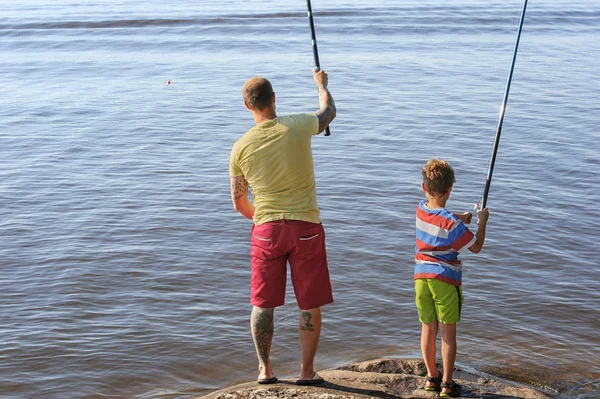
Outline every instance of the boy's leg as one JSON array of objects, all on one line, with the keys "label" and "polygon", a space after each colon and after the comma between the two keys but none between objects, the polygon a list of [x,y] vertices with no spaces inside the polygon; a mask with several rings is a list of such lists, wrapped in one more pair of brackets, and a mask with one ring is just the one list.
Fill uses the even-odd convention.
[{"label": "boy's leg", "polygon": [[443,381],[449,383],[453,382],[452,376],[457,352],[456,329],[456,324],[448,324],[440,323],[442,346],[441,346],[443,362]]},{"label": "boy's leg", "polygon": [[321,327],[321,312],[319,307],[315,309],[305,310],[301,310],[299,322],[299,331],[301,347],[301,371],[299,379],[312,379],[315,373],[314,366],[314,359],[316,355],[318,347]]},{"label": "boy's leg", "polygon": [[[438,372],[436,362],[436,340],[438,329],[438,323],[437,320],[428,324],[422,323],[421,348],[424,360],[429,377],[438,377]],[[434,384],[427,384],[434,388]]]},{"label": "boy's leg", "polygon": [[[438,322],[435,307],[435,303],[431,287],[431,279],[417,279],[415,282],[415,300],[419,317],[422,324],[421,347],[423,357],[429,377],[437,378],[439,375],[436,363],[436,341],[438,329]],[[430,388],[434,388],[436,384],[428,382],[425,385]]]},{"label": "boy's leg", "polygon": [[[438,318],[440,323],[440,327],[442,342],[443,376],[443,382],[449,384],[453,384],[453,369],[455,364],[457,349],[456,325],[460,320],[462,304],[464,299],[462,293],[462,287],[456,287],[441,281],[435,280],[433,284],[434,297],[436,302]],[[451,394],[453,389],[442,386],[442,394]]]}]

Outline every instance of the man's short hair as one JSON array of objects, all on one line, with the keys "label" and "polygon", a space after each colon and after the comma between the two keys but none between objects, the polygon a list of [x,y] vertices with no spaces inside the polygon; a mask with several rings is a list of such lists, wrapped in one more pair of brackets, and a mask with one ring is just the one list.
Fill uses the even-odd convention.
[{"label": "man's short hair", "polygon": [[453,169],[447,161],[435,158],[427,162],[423,168],[422,172],[424,187],[427,192],[432,195],[444,195],[447,191],[455,182],[455,177]]},{"label": "man's short hair", "polygon": [[263,110],[272,104],[272,100],[273,90],[270,82],[266,78],[260,77],[253,77],[245,82],[242,89],[243,97],[252,110]]}]

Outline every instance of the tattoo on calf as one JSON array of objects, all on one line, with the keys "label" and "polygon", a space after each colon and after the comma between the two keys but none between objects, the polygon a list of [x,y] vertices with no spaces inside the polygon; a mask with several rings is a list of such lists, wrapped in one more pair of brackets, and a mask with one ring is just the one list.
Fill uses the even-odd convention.
[{"label": "tattoo on calf", "polygon": [[273,309],[255,309],[252,314],[252,318],[253,336],[257,352],[261,362],[264,364],[268,363],[269,359],[274,327],[273,314]]},{"label": "tattoo on calf", "polygon": [[300,330],[307,331],[314,331],[313,325],[310,322],[312,315],[310,312],[303,312],[302,315],[302,317],[305,322],[305,324],[300,326]]}]

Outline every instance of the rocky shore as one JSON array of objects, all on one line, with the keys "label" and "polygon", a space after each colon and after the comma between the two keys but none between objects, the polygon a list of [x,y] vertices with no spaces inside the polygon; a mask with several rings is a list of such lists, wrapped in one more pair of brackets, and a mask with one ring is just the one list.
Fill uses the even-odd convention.
[{"label": "rocky shore", "polygon": [[[330,399],[351,399],[374,398],[388,399],[439,398],[438,394],[422,390],[425,379],[426,371],[423,361],[408,359],[379,359],[318,372],[327,382],[315,386],[297,386],[294,379],[281,379],[274,385],[260,385],[255,382],[247,383],[228,388],[197,398],[198,399]],[[454,376],[455,381],[461,385],[462,389],[461,397],[488,399],[552,399],[556,396],[526,385],[499,379],[482,373],[478,374],[456,369]]]}]

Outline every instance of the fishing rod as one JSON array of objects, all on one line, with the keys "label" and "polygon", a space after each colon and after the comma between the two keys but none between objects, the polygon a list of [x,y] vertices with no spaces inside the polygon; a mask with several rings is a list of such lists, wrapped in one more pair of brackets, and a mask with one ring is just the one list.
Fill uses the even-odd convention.
[{"label": "fishing rod", "polygon": [[[311,32],[312,40],[312,46],[315,65],[317,72],[321,70],[320,66],[316,36],[314,24],[313,17],[312,9],[310,0],[307,0],[308,15]],[[328,125],[323,136],[330,136],[330,129]]]},{"label": "fishing rod", "polygon": [[504,94],[502,105],[500,111],[493,148],[486,180],[486,183],[482,198],[479,204],[479,209],[484,209],[486,205],[491,183],[492,175],[499,144],[500,137],[510,89],[520,39],[527,5],[527,0],[524,0],[518,31],[513,54],[512,61]]}]

